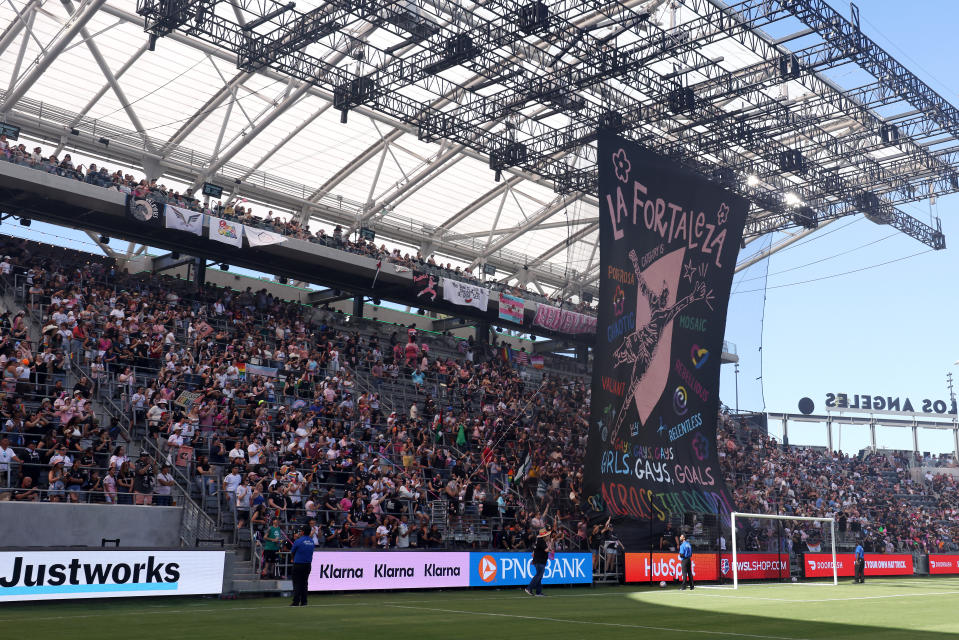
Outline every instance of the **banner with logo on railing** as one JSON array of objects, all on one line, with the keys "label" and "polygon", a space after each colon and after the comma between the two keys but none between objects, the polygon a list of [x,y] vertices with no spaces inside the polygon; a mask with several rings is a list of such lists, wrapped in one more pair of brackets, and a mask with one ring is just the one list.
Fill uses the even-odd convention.
[{"label": "banner with logo on railing", "polygon": [[165,207],[165,227],[169,229],[187,232],[195,235],[202,236],[203,230],[203,213],[167,204]]},{"label": "banner with logo on railing", "polygon": [[250,247],[256,247],[277,244],[285,242],[287,238],[281,234],[258,228],[246,225],[243,229]]},{"label": "banner with logo on railing", "polygon": [[429,301],[435,301],[438,293],[438,282],[435,276],[426,272],[413,271],[413,277],[412,284],[414,292],[417,298],[423,298]]},{"label": "banner with logo on railing", "polygon": [[596,317],[544,304],[538,304],[532,324],[555,332],[573,335],[595,333],[597,324]]},{"label": "banner with logo on railing", "polygon": [[484,312],[488,309],[489,290],[481,286],[448,278],[442,278],[443,299],[457,305],[474,307]]},{"label": "banner with logo on railing", "polygon": [[522,324],[524,319],[525,301],[521,298],[502,292],[499,295],[499,306],[498,313],[499,319]]},{"label": "banner with logo on railing", "polygon": [[242,247],[243,226],[242,224],[215,217],[210,217],[209,228],[209,239],[219,242],[231,245],[238,248]]}]

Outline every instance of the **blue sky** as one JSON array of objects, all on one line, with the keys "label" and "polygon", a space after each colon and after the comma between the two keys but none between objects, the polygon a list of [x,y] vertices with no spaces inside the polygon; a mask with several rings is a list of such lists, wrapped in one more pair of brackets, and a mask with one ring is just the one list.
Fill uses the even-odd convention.
[{"label": "blue sky", "polygon": [[[927,200],[902,208],[927,224],[931,215],[940,215],[949,248],[935,252],[889,227],[878,226],[858,216],[845,218],[737,275],[733,285],[726,337],[737,345],[740,358],[739,403],[740,409],[797,412],[797,400],[808,395],[822,411],[826,392],[908,397],[917,405],[925,398],[949,400],[945,374],[952,372],[959,378],[959,352],[954,327],[959,305],[955,274],[959,273],[959,194],[940,198],[933,207]],[[902,4],[884,0],[860,1],[863,31],[953,104],[959,104],[959,84],[951,57],[943,52],[942,44],[954,41],[959,21],[953,0],[922,0],[907,11]],[[3,225],[3,232],[97,252],[97,248],[82,233],[36,223],[29,229],[14,224]],[[825,426],[795,423],[790,430],[791,443],[825,445]],[[952,451],[952,433],[920,432],[920,450]],[[909,430],[879,429],[877,441],[880,446],[912,448]],[[842,449],[854,452],[869,443],[867,428],[842,427]],[[736,383],[732,365],[723,366],[721,397],[727,405],[735,405]],[[852,67],[833,72],[836,80],[846,88],[868,83],[868,79]],[[769,237],[753,242],[740,258],[766,246]],[[832,1],[834,8],[848,15],[848,4]],[[893,260],[900,260],[885,266],[869,267]],[[778,425],[771,425],[771,432],[778,434]]]},{"label": "blue sky", "polygon": [[[854,270],[924,252],[927,247],[889,227],[875,225],[859,216],[844,218],[811,236],[812,240],[785,250],[735,277],[727,324],[727,339],[737,344],[740,357],[739,408],[797,413],[797,401],[805,395],[813,399],[819,412],[828,391],[909,397],[914,404],[924,398],[948,400],[946,373],[959,374],[956,330],[959,260],[959,194],[940,198],[933,208],[927,200],[902,207],[909,215],[929,224],[931,212],[941,217],[948,249],[929,252],[884,266],[806,284],[781,286]],[[902,3],[879,0],[859,2],[864,32],[954,105],[959,104],[959,85],[952,57],[943,53],[942,43],[954,41],[959,19],[954,1],[922,0],[907,11]],[[790,428],[790,443],[825,444],[825,426],[797,423]],[[952,433],[919,432],[920,450],[953,451]],[[910,430],[886,428],[877,432],[877,445],[911,449]],[[843,449],[854,452],[869,443],[867,427],[843,427]],[[731,364],[724,367],[720,393],[725,403],[735,405],[735,377]],[[854,71],[837,79],[846,87],[865,83]],[[751,244],[740,257],[767,243],[765,237]],[[763,316],[763,277],[768,267],[769,276]],[[831,2],[838,11],[848,15],[848,4]],[[773,434],[779,431],[778,425],[770,425]]]}]

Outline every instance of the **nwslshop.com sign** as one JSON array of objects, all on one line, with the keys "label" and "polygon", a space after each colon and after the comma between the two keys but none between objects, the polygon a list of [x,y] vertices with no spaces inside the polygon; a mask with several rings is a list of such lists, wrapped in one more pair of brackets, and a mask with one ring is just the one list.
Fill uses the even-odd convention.
[{"label": "nwslshop.com sign", "polygon": [[350,552],[316,551],[314,555],[308,585],[309,591],[376,590],[463,587],[470,586],[469,570],[470,566],[470,554],[466,552]]},{"label": "nwslshop.com sign", "polygon": [[749,203],[654,153],[615,136],[605,135],[599,139],[600,259],[600,291],[590,423],[584,485],[591,507],[596,511],[626,518],[616,528],[628,547],[637,548],[645,535],[657,536],[671,514],[715,514],[727,521],[733,500],[724,482],[716,451],[716,418],[719,406],[719,377],[723,339],[730,288]]},{"label": "nwslshop.com sign", "polygon": [[55,551],[51,552],[0,552],[0,601],[176,595],[218,594],[222,591],[225,551]]}]

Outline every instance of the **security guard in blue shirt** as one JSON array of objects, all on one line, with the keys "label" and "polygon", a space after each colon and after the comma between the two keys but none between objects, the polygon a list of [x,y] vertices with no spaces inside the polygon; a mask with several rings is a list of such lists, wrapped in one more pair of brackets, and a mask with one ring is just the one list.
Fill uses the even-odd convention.
[{"label": "security guard in blue shirt", "polygon": [[680,536],[679,557],[681,561],[682,575],[682,586],[681,590],[685,590],[688,583],[690,590],[694,589],[692,569],[691,563],[692,549],[691,545],[686,539],[684,534]]},{"label": "security guard in blue shirt", "polygon": [[865,564],[864,553],[864,549],[861,543],[857,543],[855,550],[855,564],[854,562],[855,573],[854,582],[859,583],[864,583],[864,570]]},{"label": "security guard in blue shirt", "polygon": [[302,526],[298,531],[291,551],[292,563],[293,601],[290,606],[307,606],[308,581],[314,550],[314,542],[311,536],[311,527],[307,524]]}]

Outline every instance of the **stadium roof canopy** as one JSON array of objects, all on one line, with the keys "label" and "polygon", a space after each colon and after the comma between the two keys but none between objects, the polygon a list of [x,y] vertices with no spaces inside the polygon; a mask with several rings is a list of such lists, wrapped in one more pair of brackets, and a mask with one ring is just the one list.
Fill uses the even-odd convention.
[{"label": "stadium roof canopy", "polygon": [[958,190],[959,112],[859,31],[858,15],[841,16],[821,0],[747,0],[727,6],[716,0],[485,0],[331,0],[84,0],[5,0],[0,6],[0,117],[36,138],[144,169],[147,174],[196,187],[207,180],[271,209],[323,222],[375,229],[378,237],[464,265],[492,264],[500,277],[572,294],[594,286],[598,273],[595,132],[608,128],[651,146],[752,201],[749,236],[785,229],[804,234],[841,216],[861,212],[939,249],[945,245],[941,232],[903,213],[896,205]]}]

